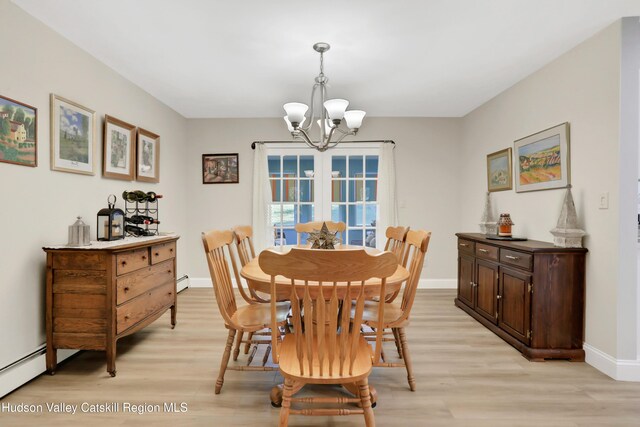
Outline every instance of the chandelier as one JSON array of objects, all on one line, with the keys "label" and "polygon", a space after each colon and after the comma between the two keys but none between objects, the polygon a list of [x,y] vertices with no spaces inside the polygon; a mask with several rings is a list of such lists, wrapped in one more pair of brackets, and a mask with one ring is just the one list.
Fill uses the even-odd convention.
[{"label": "chandelier", "polygon": [[[328,79],[323,72],[323,54],[331,48],[328,43],[319,42],[313,45],[313,49],[320,54],[320,73],[315,79],[315,83],[312,89],[310,107],[311,105],[310,119],[304,127],[306,119],[305,114],[309,108],[306,104],[295,102],[286,103],[283,107],[287,114],[284,119],[294,139],[301,140],[311,147],[321,152],[334,147],[347,136],[356,134],[361,125],[366,112],[359,110],[346,111],[349,101],[342,99],[332,99],[326,100]],[[320,139],[314,142],[309,134],[315,122],[320,128]],[[343,120],[347,123],[345,129],[339,127]],[[316,113],[318,117],[316,122]]]}]

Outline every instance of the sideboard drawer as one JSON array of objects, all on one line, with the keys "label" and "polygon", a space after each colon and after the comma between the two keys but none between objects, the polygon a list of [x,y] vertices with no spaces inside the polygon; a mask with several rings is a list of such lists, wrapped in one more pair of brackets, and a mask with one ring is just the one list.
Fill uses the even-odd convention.
[{"label": "sideboard drawer", "polygon": [[116,255],[117,273],[118,276],[143,268],[149,265],[149,255],[148,248],[140,249],[121,253]]},{"label": "sideboard drawer", "polygon": [[175,249],[176,247],[175,242],[157,245],[151,247],[151,263],[155,264],[175,257]]},{"label": "sideboard drawer", "polygon": [[475,242],[467,240],[459,239],[458,242],[458,247],[459,251],[473,255],[475,252]]},{"label": "sideboard drawer", "polygon": [[148,267],[117,278],[117,282],[116,303],[119,305],[124,303],[135,297],[144,293],[157,286],[168,282],[172,282],[174,278],[173,261],[165,261],[165,262]]},{"label": "sideboard drawer", "polygon": [[475,253],[478,257],[494,261],[498,261],[498,248],[494,246],[482,244],[483,243],[477,243]]},{"label": "sideboard drawer", "polygon": [[123,305],[117,307],[117,335],[133,326],[140,321],[145,319],[158,312],[170,305],[175,301],[174,292],[174,283],[171,282],[147,292],[139,297]]},{"label": "sideboard drawer", "polygon": [[526,253],[504,249],[500,249],[500,262],[522,268],[528,270],[532,270],[532,255]]}]

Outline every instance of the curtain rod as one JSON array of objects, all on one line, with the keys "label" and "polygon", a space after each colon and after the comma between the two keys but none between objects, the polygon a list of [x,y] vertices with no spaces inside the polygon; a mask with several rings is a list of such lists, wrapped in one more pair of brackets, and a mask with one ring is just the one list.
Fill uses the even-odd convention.
[{"label": "curtain rod", "polygon": [[[363,141],[343,141],[340,143],[390,143],[395,145],[395,142],[392,140],[365,140]],[[270,144],[277,143],[284,144],[294,142],[299,142],[297,141],[293,141],[290,140],[286,141],[255,141],[251,143],[251,148],[255,150],[256,144]]]}]

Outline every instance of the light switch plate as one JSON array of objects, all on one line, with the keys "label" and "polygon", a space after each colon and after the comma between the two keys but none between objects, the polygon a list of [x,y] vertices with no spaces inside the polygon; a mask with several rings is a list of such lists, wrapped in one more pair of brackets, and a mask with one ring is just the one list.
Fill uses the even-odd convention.
[{"label": "light switch plate", "polygon": [[604,193],[600,193],[599,200],[599,209],[608,209],[609,207],[609,193],[607,192],[602,192]]}]

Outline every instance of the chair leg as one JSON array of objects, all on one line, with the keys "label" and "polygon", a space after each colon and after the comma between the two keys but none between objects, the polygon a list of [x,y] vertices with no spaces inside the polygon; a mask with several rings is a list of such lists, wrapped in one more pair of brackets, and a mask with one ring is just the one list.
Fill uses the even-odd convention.
[{"label": "chair leg", "polygon": [[284,386],[283,388],[282,405],[280,410],[280,414],[279,427],[284,427],[288,426],[288,420],[290,411],[291,403],[291,398],[293,394],[293,381],[289,379],[285,378]]},{"label": "chair leg", "polygon": [[216,382],[215,389],[215,394],[219,394],[223,385],[224,381],[224,376],[228,363],[230,356],[233,343],[236,332],[237,331],[233,329],[229,329],[229,333],[227,339],[224,353],[222,359],[219,374]]},{"label": "chair leg", "polygon": [[365,423],[366,427],[375,427],[375,420],[373,411],[371,401],[370,391],[367,377],[358,383],[359,391],[359,396],[361,400],[361,405],[364,412]]},{"label": "chair leg", "polygon": [[392,328],[392,332],[394,337],[395,343],[400,360],[401,359],[403,358],[402,349],[402,348],[397,328]]},{"label": "chair leg", "polygon": [[404,328],[398,328],[398,331],[400,339],[404,361],[407,372],[407,377],[408,381],[411,391],[416,391],[416,384],[415,379],[413,375],[412,364],[405,332]]},{"label": "chair leg", "polygon": [[248,354],[250,349],[251,343],[251,338],[252,340],[254,333],[249,331],[247,341],[245,345],[244,352],[244,354]]},{"label": "chair leg", "polygon": [[243,331],[239,331],[236,337],[236,341],[233,352],[233,361],[237,361],[240,350],[240,345],[241,347],[242,340],[244,333]]}]

